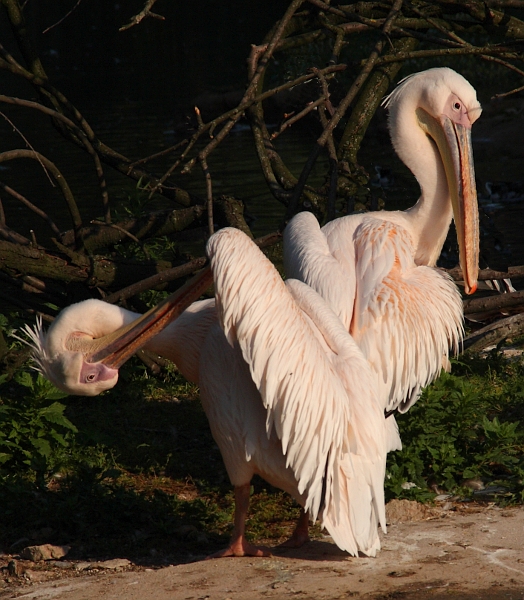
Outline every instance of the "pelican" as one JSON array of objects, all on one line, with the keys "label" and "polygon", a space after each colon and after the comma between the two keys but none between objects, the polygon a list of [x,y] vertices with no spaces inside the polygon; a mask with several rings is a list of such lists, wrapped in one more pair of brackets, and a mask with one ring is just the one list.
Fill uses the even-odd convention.
[{"label": "pelican", "polygon": [[318,517],[339,547],[355,556],[360,552],[374,557],[379,548],[378,525],[385,530],[384,482],[386,454],[386,423],[378,394],[376,377],[354,340],[322,297],[303,282],[289,279],[285,284],[272,264],[248,237],[237,229],[225,228],[211,237],[207,246],[215,287],[215,299],[193,302],[172,324],[164,325],[210,283],[205,273],[192,285],[143,316],[97,300],[87,300],[64,309],[45,334],[41,327],[26,330],[32,339],[35,361],[40,371],[58,387],[70,393],[94,395],[117,384],[119,366],[141,345],[173,361],[186,378],[199,384],[201,401],[235,491],[234,527],[230,546],[212,556],[268,556],[268,549],[252,545],[245,539],[245,522],[249,503],[250,483],[254,473],[290,494],[304,509],[290,544],[299,545],[307,539],[308,514],[313,521]]},{"label": "pelican", "polygon": [[384,411],[405,410],[417,399],[420,388],[435,378],[462,337],[462,307],[460,295],[451,280],[434,268],[451,221],[455,217],[466,293],[475,291],[478,266],[478,220],[469,130],[481,111],[473,88],[461,76],[448,69],[434,69],[406,78],[387,99],[393,145],[421,184],[421,198],[406,212],[381,212],[340,218],[320,229],[312,214],[300,213],[285,229],[285,263],[289,280],[284,284],[271,264],[245,236],[228,228],[211,237],[208,246],[217,299],[193,303],[176,321],[162,329],[180,308],[179,301],[165,301],[159,318],[155,309],[143,317],[92,299],[64,310],[46,334],[39,328],[31,332],[37,365],[45,376],[69,393],[97,394],[116,385],[118,368],[141,344],[175,362],[186,377],[200,385],[202,402],[235,490],[235,521],[231,544],[216,556],[266,555],[268,550],[248,544],[244,535],[251,476],[256,473],[292,495],[305,510],[291,541],[298,544],[307,537],[307,516],[320,519],[339,547],[354,555],[360,552],[373,556],[379,548],[378,524],[385,528],[383,488],[386,452],[401,447],[393,418],[384,419]]},{"label": "pelican", "polygon": [[[398,155],[415,176],[420,186],[421,194],[415,205],[405,211],[381,211],[351,215],[333,220],[321,228],[312,213],[300,213],[291,220],[284,232],[284,262],[286,274],[308,284],[324,298],[339,317],[379,378],[379,392],[386,415],[394,411],[405,412],[417,399],[421,389],[435,379],[449,362],[449,350],[457,350],[463,335],[463,314],[461,297],[456,286],[446,274],[435,267],[453,217],[457,233],[465,292],[471,295],[477,288],[479,246],[478,213],[471,143],[471,126],[482,112],[474,88],[459,74],[448,68],[434,68],[406,77],[383,102],[389,110],[388,124],[393,145]],[[389,450],[401,448],[393,417],[390,421]]]}]

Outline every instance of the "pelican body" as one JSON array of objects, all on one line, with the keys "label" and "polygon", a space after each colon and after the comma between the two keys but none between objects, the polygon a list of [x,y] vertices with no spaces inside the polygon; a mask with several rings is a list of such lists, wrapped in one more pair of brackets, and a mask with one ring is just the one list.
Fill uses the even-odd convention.
[{"label": "pelican body", "polygon": [[135,342],[173,361],[187,379],[200,385],[200,398],[235,491],[236,508],[234,533],[230,546],[215,556],[244,555],[268,555],[268,550],[247,544],[244,533],[251,478],[256,473],[275,486],[289,493],[305,509],[292,543],[301,544],[307,537],[307,517],[320,519],[339,547],[354,555],[360,552],[373,556],[380,547],[378,526],[385,528],[383,484],[387,451],[385,419],[378,398],[376,379],[355,342],[323,298],[303,282],[289,279],[285,284],[272,264],[246,235],[235,229],[223,229],[210,238],[207,247],[217,298],[193,303],[176,320],[149,337],[151,322],[157,323],[156,309],[144,317],[97,300],[88,300],[66,308],[46,332],[30,330],[37,363],[43,374],[63,390],[90,396],[115,386],[124,344],[127,352]]}]

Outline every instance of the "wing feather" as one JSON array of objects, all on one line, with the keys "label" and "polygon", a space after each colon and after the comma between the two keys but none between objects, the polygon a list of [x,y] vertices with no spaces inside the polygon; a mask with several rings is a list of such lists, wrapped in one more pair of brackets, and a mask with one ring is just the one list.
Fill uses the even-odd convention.
[{"label": "wing feather", "polygon": [[301,280],[319,293],[331,307],[349,331],[353,310],[355,287],[354,268],[343,268],[354,261],[351,256],[345,257],[348,262],[344,264],[334,256],[330,249],[325,235],[320,228],[317,220],[311,212],[300,212],[289,222],[284,231],[284,264],[286,277]]},{"label": "wing feather", "polygon": [[358,287],[356,295],[354,318],[351,331],[363,353],[380,376],[385,395],[385,409],[405,412],[417,399],[421,389],[435,379],[440,373],[444,361],[448,358],[450,349],[457,351],[463,334],[462,300],[456,286],[446,274],[434,268],[416,265],[413,260],[414,250],[408,232],[399,225],[370,217],[364,220],[355,231],[354,239]]},{"label": "wing feather", "polygon": [[[386,451],[386,428],[382,408],[377,396],[376,377],[352,338],[334,313],[315,291],[297,280],[284,283],[273,266],[247,237],[238,230],[226,228],[214,235],[208,242],[208,251],[214,275],[217,307],[220,322],[230,343],[238,343],[267,411],[268,436],[272,426],[281,440],[287,463],[296,475],[299,493],[306,493],[306,508],[314,519],[322,509],[322,520],[341,547],[354,554],[359,551],[373,554],[378,546],[377,523],[385,524],[383,489]],[[365,526],[359,521],[365,517]]]}]

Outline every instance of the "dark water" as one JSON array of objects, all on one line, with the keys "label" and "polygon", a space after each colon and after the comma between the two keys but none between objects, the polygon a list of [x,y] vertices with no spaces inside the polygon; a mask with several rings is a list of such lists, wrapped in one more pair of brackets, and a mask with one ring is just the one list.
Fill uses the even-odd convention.
[{"label": "dark water", "polygon": [[[519,148],[506,149],[495,146],[500,125],[491,123],[480,130],[474,144],[481,211],[495,241],[486,238],[485,243],[497,244],[504,248],[499,264],[524,264],[522,227],[524,223],[524,204],[523,163]],[[244,200],[254,233],[258,236],[275,230],[282,221],[284,207],[270,194],[262,175],[249,128],[242,121],[209,158],[209,167],[212,175],[214,195],[229,194]],[[5,118],[0,121],[0,136],[4,149],[23,147],[22,134],[31,146],[55,162],[71,188],[86,222],[103,214],[101,196],[92,161],[83,151],[70,144],[66,144],[50,124],[39,115],[25,109],[18,108],[9,112],[9,119],[21,130],[19,134]],[[85,115],[101,140],[117,151],[133,159],[142,158],[170,146],[176,141],[178,122],[162,105],[123,101],[110,107],[95,111],[86,110]],[[383,188],[375,192],[385,199],[387,209],[408,208],[418,196],[418,187],[412,176],[395,155],[382,126],[374,125],[368,134],[359,157],[362,165],[376,180],[378,173],[385,177]],[[71,223],[61,193],[52,186],[43,169],[36,161],[20,160],[0,165],[0,178],[52,216],[60,230],[71,228]],[[291,171],[298,176],[315,140],[315,130],[296,127],[276,141],[276,146]],[[27,237],[32,228],[39,239],[50,234],[49,228],[38,218],[4,193],[3,201],[7,224]],[[117,205],[137,196],[136,183],[105,166],[111,203]],[[205,199],[205,183],[198,164],[189,175],[175,177],[176,184]],[[321,155],[310,183],[320,184],[327,169],[326,158]],[[154,171],[158,175],[171,164],[172,159],[167,158],[155,164]],[[156,199],[150,208],[176,207],[165,199]],[[493,184],[491,198],[485,186],[488,182],[506,182]],[[487,118],[493,120],[488,110]]]},{"label": "dark water", "polygon": [[[245,201],[247,211],[253,218],[253,228],[256,235],[262,235],[276,229],[284,214],[284,208],[269,192],[262,175],[249,128],[241,122],[211,156],[208,161],[212,176],[214,196],[229,194]],[[85,115],[101,140],[115,150],[135,160],[160,151],[176,142],[174,130],[175,123],[171,117],[154,107],[123,104],[112,109]],[[21,109],[10,112],[10,120],[16,123],[32,148],[39,151],[55,163],[70,186],[86,222],[103,214],[101,196],[92,161],[81,149],[64,142],[50,124]],[[60,230],[71,228],[71,223],[61,194],[49,181],[42,166],[36,161],[26,159],[3,163],[0,167],[0,177],[7,183],[53,217]],[[276,146],[291,171],[298,177],[315,138],[312,133],[297,128],[277,142]],[[27,236],[32,228],[40,237],[50,234],[47,226],[18,202],[4,195],[4,207],[8,226]],[[137,183],[104,166],[111,203],[118,204],[137,196]],[[201,198],[206,198],[205,183],[201,169],[198,165],[187,175],[174,175],[173,182]],[[0,121],[0,135],[5,149],[25,146],[20,136],[6,121]],[[155,162],[154,173],[160,176],[173,162],[172,157]],[[326,160],[321,158],[312,177],[312,183],[320,183]],[[157,196],[150,208],[176,207],[173,203]]]}]

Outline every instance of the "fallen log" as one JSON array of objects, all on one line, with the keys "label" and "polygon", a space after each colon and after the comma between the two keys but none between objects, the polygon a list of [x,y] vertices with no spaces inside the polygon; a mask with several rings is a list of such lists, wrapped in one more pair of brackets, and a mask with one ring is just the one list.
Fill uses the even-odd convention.
[{"label": "fallen log", "polygon": [[490,346],[496,345],[508,337],[515,337],[524,335],[524,313],[511,316],[497,321],[473,333],[465,338],[463,344],[463,352],[478,352]]},{"label": "fallen log", "polygon": [[0,269],[12,277],[28,275],[43,279],[49,279],[66,283],[84,283],[91,287],[98,287],[104,289],[117,289],[130,285],[135,282],[175,266],[167,261],[154,260],[146,261],[127,259],[110,258],[106,256],[89,256],[66,249],[64,252],[52,254],[41,248],[22,245],[0,240]]},{"label": "fallen log", "polygon": [[502,310],[522,306],[524,310],[524,291],[514,292],[494,295],[478,298],[472,298],[463,300],[464,314],[466,315],[496,310]]}]

